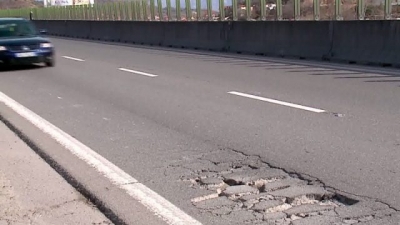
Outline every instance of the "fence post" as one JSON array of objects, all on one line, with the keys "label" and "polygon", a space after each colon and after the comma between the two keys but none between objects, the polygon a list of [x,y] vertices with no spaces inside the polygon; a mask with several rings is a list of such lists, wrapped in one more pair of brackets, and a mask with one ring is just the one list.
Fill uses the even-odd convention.
[{"label": "fence post", "polygon": [[137,16],[139,21],[143,21],[144,20],[142,8],[141,3],[142,2],[138,1],[136,3],[136,10]]},{"label": "fence post", "polygon": [[171,21],[172,20],[171,7],[172,9],[171,4],[171,0],[168,0],[166,1],[167,5],[167,13],[168,21]]},{"label": "fence post", "polygon": [[155,19],[155,0],[150,0],[150,7],[151,21],[154,21]]},{"label": "fence post", "polygon": [[147,7],[147,2],[148,1],[144,0],[142,2],[143,13],[143,17],[145,21],[148,21],[149,20],[148,16]]},{"label": "fence post", "polygon": [[114,12],[114,20],[116,21],[120,21],[121,19],[119,4],[119,2],[117,2],[113,4],[114,8],[113,6]]},{"label": "fence post", "polygon": [[247,21],[251,21],[251,1],[249,0],[245,0],[246,8],[246,19]]},{"label": "fence post", "polygon": [[213,17],[212,19],[212,0],[207,0],[207,10],[208,20],[211,21],[212,21]]},{"label": "fence post", "polygon": [[391,19],[392,9],[392,3],[391,5],[392,1],[390,0],[385,0],[385,18],[386,20],[390,20]]},{"label": "fence post", "polygon": [[181,21],[181,9],[180,0],[175,0],[176,2],[176,16],[178,21]]},{"label": "fence post", "polygon": [[91,19],[93,20],[97,20],[96,12],[97,6],[96,8],[95,4],[91,4]]},{"label": "fence post", "polygon": [[186,19],[187,21],[191,21],[192,19],[191,3],[190,0],[187,0],[185,1],[186,5],[185,3],[186,7]]},{"label": "fence post", "polygon": [[260,3],[261,16],[261,20],[264,21],[266,20],[266,0],[261,0]]},{"label": "fence post", "polygon": [[34,10],[33,13],[33,19],[39,19],[38,16],[38,9],[36,8],[32,9]]},{"label": "fence post", "polygon": [[196,0],[196,7],[197,17],[197,21],[201,21],[202,19],[202,17],[201,12],[202,14],[201,5],[201,0]]},{"label": "fence post", "polygon": [[336,20],[341,20],[343,19],[342,14],[342,7],[341,0],[335,0],[335,16]]},{"label": "fence post", "polygon": [[157,2],[158,9],[159,19],[161,21],[165,20],[164,19],[163,9],[162,0],[157,0],[158,4]]},{"label": "fence post", "polygon": [[238,20],[238,11],[237,13],[238,5],[238,1],[236,0],[232,0],[232,6],[233,20],[236,21]]},{"label": "fence post", "polygon": [[294,16],[295,20],[300,20],[301,16],[300,0],[294,0]]},{"label": "fence post", "polygon": [[365,18],[365,4],[364,0],[358,0],[357,5],[359,6],[357,7],[358,11],[357,9],[358,15],[358,19],[360,20],[364,20]]},{"label": "fence post", "polygon": [[312,1],[314,2],[314,19],[315,21],[319,21],[320,19],[320,2],[321,1],[317,0]]},{"label": "fence post", "polygon": [[137,2],[132,1],[131,3],[130,1],[130,16],[132,21],[136,21],[140,19],[138,19],[136,3]]},{"label": "fence post", "polygon": [[121,21],[127,20],[125,18],[125,3],[123,2],[118,2],[118,19]]},{"label": "fence post", "polygon": [[277,0],[276,11],[276,16],[278,21],[284,20],[283,19],[282,0]]},{"label": "fence post", "polygon": [[89,20],[89,9],[88,5],[84,5],[82,9],[83,9],[84,13],[83,14],[83,19],[85,20]]},{"label": "fence post", "polygon": [[225,19],[225,12],[224,8],[225,8],[224,0],[219,0],[219,4],[220,16],[220,21],[224,21]]},{"label": "fence post", "polygon": [[43,11],[43,18],[46,20],[48,20],[48,8],[44,8]]},{"label": "fence post", "polygon": [[60,6],[60,10],[59,15],[60,13],[59,18],[59,20],[63,20],[65,17],[65,9],[64,11],[65,7],[64,6]]}]

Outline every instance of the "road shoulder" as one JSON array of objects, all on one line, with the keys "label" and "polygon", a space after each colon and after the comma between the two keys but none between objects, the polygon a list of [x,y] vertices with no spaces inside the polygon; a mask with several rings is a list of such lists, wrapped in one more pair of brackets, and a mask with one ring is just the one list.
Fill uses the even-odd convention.
[{"label": "road shoulder", "polygon": [[[115,224],[155,225],[166,224],[160,217],[145,206],[137,199],[130,196],[129,193],[113,183],[113,181],[104,176],[98,170],[94,168],[85,161],[79,158],[54,139],[4,104],[0,104],[0,120],[16,134],[20,138],[55,171],[80,193],[88,199],[110,220]],[[137,185],[136,183],[126,185]]]},{"label": "road shoulder", "polygon": [[0,223],[11,224],[94,224],[99,225],[112,224],[104,215],[83,196],[70,185],[18,137],[2,123],[0,122],[0,210]]}]

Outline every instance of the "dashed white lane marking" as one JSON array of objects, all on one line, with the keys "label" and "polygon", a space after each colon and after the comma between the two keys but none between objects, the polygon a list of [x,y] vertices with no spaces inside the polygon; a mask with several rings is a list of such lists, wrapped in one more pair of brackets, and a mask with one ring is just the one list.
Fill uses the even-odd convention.
[{"label": "dashed white lane marking", "polygon": [[52,124],[1,92],[0,93],[0,103],[3,103],[14,111],[37,127],[42,131],[50,136],[77,157],[85,162],[111,181],[117,186],[122,189],[133,198],[142,204],[157,216],[164,220],[167,224],[174,225],[200,225],[202,224],[181,210],[158,194],[139,182],[128,174],[79,141]]},{"label": "dashed white lane marking", "polygon": [[232,91],[227,93],[231,94],[249,98],[267,102],[277,104],[294,108],[300,109],[317,113],[321,113],[326,112],[325,110],[309,107],[291,103],[281,101],[273,99],[266,98],[249,94],[242,93],[240,92]]},{"label": "dashed white lane marking", "polygon": [[63,58],[72,60],[82,62],[86,61],[82,59],[81,59],[68,56],[62,56]]},{"label": "dashed white lane marking", "polygon": [[129,69],[123,68],[119,68],[120,71],[128,72],[137,74],[150,77],[157,77],[158,75],[147,73],[139,71]]}]

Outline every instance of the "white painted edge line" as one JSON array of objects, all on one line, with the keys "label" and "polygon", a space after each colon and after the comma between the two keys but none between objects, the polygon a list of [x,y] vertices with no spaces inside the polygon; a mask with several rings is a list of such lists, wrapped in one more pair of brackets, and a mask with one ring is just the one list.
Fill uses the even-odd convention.
[{"label": "white painted edge line", "polygon": [[3,103],[14,111],[37,127],[42,131],[47,134],[76,156],[98,171],[101,174],[117,186],[125,191],[129,195],[143,205],[149,210],[168,224],[173,225],[200,225],[202,224],[181,210],[158,194],[139,182],[121,169],[107,160],[90,148],[52,124],[1,92],[0,93],[0,103]]},{"label": "white painted edge line", "polygon": [[82,59],[81,59],[68,56],[62,56],[63,58],[72,60],[82,62],[86,61]]},{"label": "white painted edge line", "polygon": [[139,71],[129,69],[123,68],[119,68],[120,71],[128,72],[137,74],[150,77],[156,77],[159,75],[156,75],[152,74]]},{"label": "white painted edge line", "polygon": [[233,91],[227,93],[231,94],[249,98],[263,101],[271,103],[277,104],[294,108],[300,109],[317,113],[321,113],[326,112],[325,110],[309,107],[291,103],[281,101],[273,99],[266,98],[249,94]]}]

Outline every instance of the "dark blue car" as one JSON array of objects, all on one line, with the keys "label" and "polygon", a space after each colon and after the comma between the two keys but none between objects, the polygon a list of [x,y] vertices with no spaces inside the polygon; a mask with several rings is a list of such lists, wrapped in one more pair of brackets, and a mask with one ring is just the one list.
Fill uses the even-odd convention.
[{"label": "dark blue car", "polygon": [[43,63],[47,66],[52,67],[55,65],[54,52],[54,48],[51,42],[47,39],[41,36],[34,26],[31,21],[25,19],[13,18],[0,18],[0,62],[7,66],[25,64],[30,64]]}]

